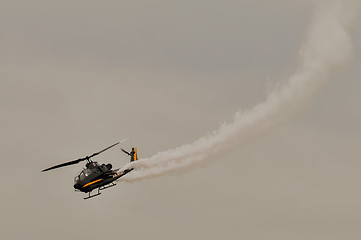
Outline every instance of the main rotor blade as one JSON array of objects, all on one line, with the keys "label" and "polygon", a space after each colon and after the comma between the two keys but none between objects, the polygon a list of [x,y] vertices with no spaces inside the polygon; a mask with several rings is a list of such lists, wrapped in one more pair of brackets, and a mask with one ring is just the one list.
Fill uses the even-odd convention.
[{"label": "main rotor blade", "polygon": [[125,139],[108,147],[100,151],[95,153],[90,156],[89,156],[68,162],[57,165],[43,170],[41,171],[43,172],[58,168],[70,165],[76,164],[82,161],[87,160],[88,160],[93,157],[113,147],[121,143],[122,142],[126,141],[128,139]]},{"label": "main rotor blade", "polygon": [[88,158],[82,158],[72,161],[60,164],[46,169],[42,170],[42,172],[48,171],[54,169],[70,165],[76,164],[87,159]]},{"label": "main rotor blade", "polygon": [[88,157],[91,158],[109,149],[121,143],[119,142],[117,143],[116,143],[98,152],[93,154],[90,156]]}]

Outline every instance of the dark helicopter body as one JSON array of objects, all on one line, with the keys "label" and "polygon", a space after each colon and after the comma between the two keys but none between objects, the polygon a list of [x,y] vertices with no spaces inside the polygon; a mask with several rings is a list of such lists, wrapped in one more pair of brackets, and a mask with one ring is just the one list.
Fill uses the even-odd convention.
[{"label": "dark helicopter body", "polygon": [[[86,168],[77,175],[74,179],[74,185],[75,191],[81,191],[79,192],[89,193],[89,196],[83,199],[87,199],[95,196],[100,195],[100,191],[105,189],[117,185],[113,182],[133,170],[133,168],[130,168],[119,171],[119,169],[112,169],[112,164],[100,164],[89,159],[99,154],[120,143],[120,142],[105,149],[90,156],[61,164],[52,167],[47,169],[43,170],[43,172],[51,170],[57,168],[75,164],[79,163],[81,161],[87,160]],[[131,158],[130,162],[137,161],[137,153],[136,148],[132,148],[132,150],[130,153],[121,148],[124,153],[128,154]],[[98,193],[91,196],[90,194],[94,189],[98,189]]]},{"label": "dark helicopter body", "polygon": [[101,190],[107,185],[112,183],[119,178],[123,176],[133,170],[133,168],[124,170],[123,172],[119,173],[115,170],[112,170],[112,164],[104,164],[100,165],[96,162],[91,162],[86,164],[86,169],[80,172],[79,175],[74,178],[74,186],[75,190],[87,193],[95,189],[103,187]]}]

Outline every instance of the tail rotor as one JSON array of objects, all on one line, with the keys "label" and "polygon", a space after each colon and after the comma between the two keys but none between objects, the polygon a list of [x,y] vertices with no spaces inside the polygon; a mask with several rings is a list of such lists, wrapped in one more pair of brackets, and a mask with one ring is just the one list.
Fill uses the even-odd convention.
[{"label": "tail rotor", "polygon": [[131,157],[130,162],[133,162],[138,160],[137,151],[138,150],[134,147],[133,147],[131,152],[130,153],[122,148],[121,149],[123,152]]}]

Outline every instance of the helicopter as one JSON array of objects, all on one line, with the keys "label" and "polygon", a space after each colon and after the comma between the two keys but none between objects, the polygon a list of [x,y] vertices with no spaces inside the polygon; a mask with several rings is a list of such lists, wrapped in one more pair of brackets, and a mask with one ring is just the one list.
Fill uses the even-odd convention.
[{"label": "helicopter", "polygon": [[[115,186],[116,184],[114,181],[123,176],[134,170],[134,168],[130,168],[119,171],[121,169],[112,169],[112,164],[100,164],[90,159],[117,145],[121,143],[119,142],[104,149],[89,156],[84,157],[79,159],[67,162],[42,170],[44,172],[58,168],[76,164],[83,161],[87,161],[85,166],[86,168],[79,173],[74,179],[74,185],[75,191],[81,192],[88,193],[88,196],[83,199],[87,199],[101,195],[100,191]],[[130,153],[122,148],[121,149],[123,152],[130,156],[130,163],[138,160],[137,154],[137,150],[134,146]],[[97,193],[92,195],[91,196],[91,192],[97,188]]]}]

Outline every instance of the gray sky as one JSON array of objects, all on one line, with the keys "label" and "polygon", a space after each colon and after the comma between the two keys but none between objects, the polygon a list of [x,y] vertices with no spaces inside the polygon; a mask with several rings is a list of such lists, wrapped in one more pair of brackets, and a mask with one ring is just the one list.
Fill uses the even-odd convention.
[{"label": "gray sky", "polygon": [[[284,83],[294,71],[299,61],[298,56],[315,8],[311,1],[202,1],[22,1],[1,1],[0,14],[0,73],[1,145],[2,179],[0,238],[5,239],[95,239],[100,237],[142,239],[182,239],[186,238],[213,239],[360,239],[361,209],[360,145],[361,133],[360,91],[361,33],[357,25],[353,33],[354,59],[350,65],[335,74],[329,82],[297,117],[209,164],[182,174],[168,175],[133,183],[119,183],[117,187],[104,191],[100,197],[84,202],[82,194],[73,192],[73,178],[82,168],[82,164],[46,173],[39,172],[44,168],[90,154],[124,138],[131,138],[124,146],[129,149],[133,144],[138,147],[140,157],[148,157],[158,152],[190,142],[216,129],[225,121],[230,121],[237,110],[249,108],[265,100],[268,87]],[[96,158],[100,162],[111,163],[118,168],[127,163],[128,159],[117,147]]]}]

